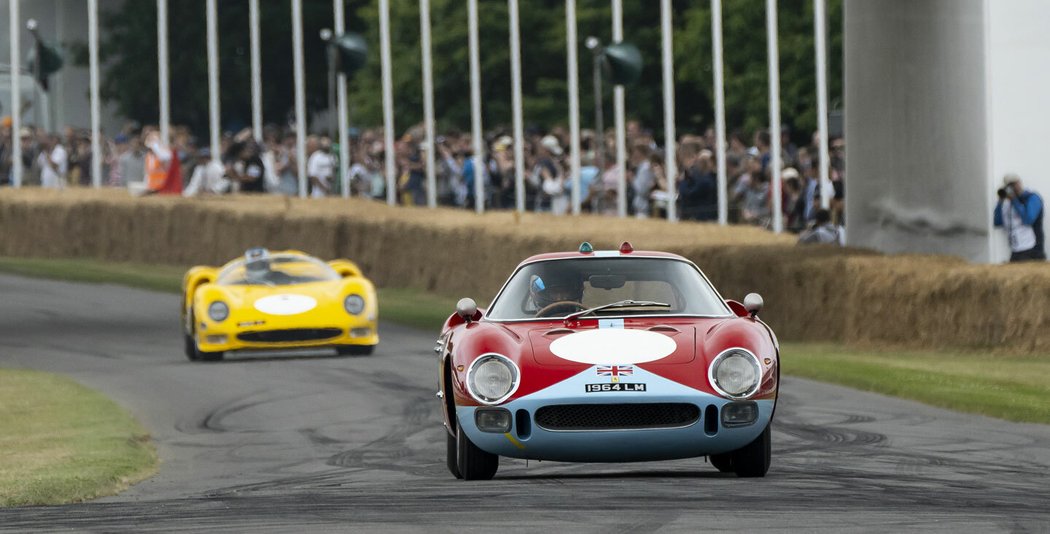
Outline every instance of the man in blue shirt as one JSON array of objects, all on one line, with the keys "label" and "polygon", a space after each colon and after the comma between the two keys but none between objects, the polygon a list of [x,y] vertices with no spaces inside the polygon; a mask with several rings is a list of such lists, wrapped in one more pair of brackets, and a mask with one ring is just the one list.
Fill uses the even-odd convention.
[{"label": "man in blue shirt", "polygon": [[1011,249],[1010,262],[1037,260],[1046,260],[1043,225],[1043,203],[1041,197],[1033,191],[1024,189],[1018,175],[1011,173],[1005,175],[1002,188],[997,191],[999,199],[994,211],[993,218],[994,226],[1003,228],[1007,231]]}]

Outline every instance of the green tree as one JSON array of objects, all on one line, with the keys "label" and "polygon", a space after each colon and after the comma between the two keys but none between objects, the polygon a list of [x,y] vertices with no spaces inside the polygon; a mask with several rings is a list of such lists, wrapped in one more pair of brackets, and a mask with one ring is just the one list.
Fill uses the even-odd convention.
[{"label": "green tree", "polygon": [[[156,14],[153,2],[127,0],[122,9],[104,16],[102,55],[106,65],[103,97],[116,102],[122,115],[149,123],[157,117]],[[564,0],[521,0],[524,117],[527,124],[546,126],[565,124],[568,110]],[[764,2],[756,0],[724,0],[723,21],[726,107],[728,126],[750,132],[769,123]],[[676,106],[676,124],[680,132],[699,132],[712,124],[713,108],[710,2],[677,0],[673,3]],[[469,130],[470,119],[467,9],[464,0],[431,0],[431,13],[435,82],[435,104],[439,129]],[[778,8],[782,121],[793,126],[800,141],[816,127],[812,0],[781,0]],[[207,125],[207,81],[204,0],[171,1],[169,16],[173,119],[204,133]],[[626,90],[627,115],[662,133],[662,99],[660,17],[657,2],[624,2],[624,39],[638,45],[646,62],[640,82]],[[511,124],[510,94],[509,37],[506,0],[479,0],[479,36],[481,48],[483,119],[486,130]],[[422,93],[418,1],[391,1],[392,71],[397,131],[401,132],[422,120]],[[220,43],[223,126],[230,129],[250,123],[247,0],[223,0],[220,4]],[[265,120],[284,123],[293,108],[292,59],[290,12],[286,2],[263,2],[261,17]],[[370,60],[349,85],[353,123],[364,126],[382,125],[378,0],[349,1],[347,29],[365,34],[370,46]],[[332,25],[330,0],[303,0],[308,108],[319,111],[327,104],[326,61],[318,30]],[[581,122],[585,128],[593,125],[591,71],[591,55],[581,42],[591,34],[608,44],[611,36],[610,3],[605,0],[579,0],[577,12],[579,41]],[[833,110],[842,104],[842,0],[828,0],[829,96]],[[612,124],[611,86],[605,85],[606,124]]]},{"label": "green tree", "polygon": [[[101,92],[104,99],[115,102],[120,115],[145,123],[155,123],[159,114],[157,71],[156,2],[126,0],[120,9],[103,14],[100,53],[104,68]],[[171,111],[173,123],[189,125],[196,133],[207,132],[208,114],[206,27],[205,0],[180,0],[169,2],[168,22]],[[224,128],[235,129],[250,124],[250,78],[248,0],[224,0],[219,3],[218,18],[221,101],[221,120]],[[290,7],[287,2],[261,2],[260,21],[264,119],[268,122],[286,123],[294,106]],[[325,107],[327,102],[325,45],[319,38],[320,28],[332,26],[331,1],[307,1],[303,3],[305,64],[308,107],[313,111]],[[79,62],[86,63],[86,54],[80,53]]]}]

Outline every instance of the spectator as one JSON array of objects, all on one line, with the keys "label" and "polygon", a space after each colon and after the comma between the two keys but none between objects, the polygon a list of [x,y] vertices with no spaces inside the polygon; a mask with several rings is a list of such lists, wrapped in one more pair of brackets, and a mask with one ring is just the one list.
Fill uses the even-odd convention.
[{"label": "spectator", "polygon": [[293,132],[289,132],[281,139],[281,143],[276,147],[274,159],[274,170],[279,179],[278,191],[283,194],[288,195],[296,195],[299,189],[297,173],[296,150],[296,136]]},{"label": "spectator", "polygon": [[493,144],[492,153],[494,164],[492,182],[498,181],[496,196],[498,200],[496,205],[501,208],[516,208],[516,180],[515,163],[513,151],[513,139],[509,136],[502,136]]},{"label": "spectator", "polygon": [[[440,157],[438,165],[442,186],[439,186],[439,203],[457,206],[463,206],[467,195],[463,172],[464,154],[456,149],[454,141],[444,137],[439,137],[438,144],[438,150]],[[377,152],[381,153],[382,143],[376,143]],[[446,193],[441,194],[442,190]]]},{"label": "spectator", "polygon": [[1011,250],[1010,262],[1014,262],[1046,259],[1043,225],[1043,203],[1040,195],[1033,191],[1024,189],[1020,177],[1016,174],[1011,173],[1004,176],[1003,187],[998,190],[999,200],[993,214],[994,226],[1004,228],[1007,233]]},{"label": "spectator", "polygon": [[321,139],[316,136],[309,136],[307,140],[307,147],[306,151],[308,155],[307,166],[307,175],[310,188],[310,195],[315,198],[321,198],[330,194],[332,190],[332,183],[334,162],[332,158],[324,148]]},{"label": "spectator", "polygon": [[265,192],[266,188],[265,180],[266,168],[261,156],[258,144],[250,139],[235,145],[236,159],[230,164],[226,166],[226,172],[231,180],[238,183],[240,192],[259,193]]},{"label": "spectator", "polygon": [[401,165],[405,171],[405,179],[402,190],[404,194],[403,204],[421,206],[426,205],[426,188],[425,165],[422,159],[422,152],[413,139],[406,141],[407,153]]},{"label": "spectator", "polygon": [[61,189],[65,187],[68,169],[68,157],[67,152],[60,142],[58,136],[44,133],[40,135],[40,151],[37,157],[37,163],[41,171],[41,186],[45,188]]},{"label": "spectator", "polygon": [[680,198],[682,219],[703,221],[716,220],[718,216],[716,178],[712,171],[711,153],[705,150],[701,152],[700,146],[695,143],[683,143],[681,148],[682,162],[684,170],[678,187]]},{"label": "spectator", "polygon": [[539,188],[540,192],[537,196],[535,207],[536,211],[548,211],[556,215],[562,215],[568,212],[569,200],[566,194],[564,175],[557,158],[562,155],[562,150],[556,136],[548,135],[542,138],[537,149],[537,160],[533,168],[531,179],[533,186]]},{"label": "spectator", "polygon": [[741,212],[741,221],[745,223],[764,227],[768,227],[771,219],[770,192],[769,179],[765,173],[759,173],[751,177],[748,189],[744,194]]},{"label": "spectator", "polygon": [[637,143],[632,146],[630,163],[634,170],[632,184],[633,196],[632,205],[636,218],[648,218],[650,214],[650,196],[656,184],[651,162],[649,157],[652,151],[649,145],[644,143]]},{"label": "spectator", "polygon": [[[465,137],[464,146],[460,151],[462,166],[462,172],[464,184],[464,196],[463,205],[469,209],[473,209],[476,203],[475,198],[476,187],[475,182],[477,171],[475,164],[476,160],[473,149],[474,148],[470,148],[469,141]],[[482,167],[481,174],[485,174],[484,166]]]},{"label": "spectator", "polygon": [[802,233],[797,244],[834,244],[841,246],[845,246],[845,238],[843,229],[837,226],[832,223],[830,211],[826,209],[819,209],[816,213],[812,227]]},{"label": "spectator", "polygon": [[595,180],[593,184],[591,193],[595,200],[594,204],[594,212],[606,215],[614,216],[618,214],[618,186],[620,174],[619,169],[614,158],[606,158],[605,163],[606,169],[602,174],[600,180]]},{"label": "spectator", "polygon": [[42,147],[42,140],[37,137],[32,127],[22,127],[19,132],[22,154],[22,162],[23,170],[25,174],[22,181],[24,185],[41,185],[40,180],[40,173],[41,169],[37,163],[37,156]]},{"label": "spectator", "polygon": [[91,142],[90,137],[85,135],[74,137],[74,144],[71,148],[72,154],[75,154],[75,159],[71,159],[69,164],[71,175],[71,181],[82,186],[89,186],[93,184],[93,178],[91,174],[92,158]]},{"label": "spectator", "polygon": [[146,192],[150,194],[180,194],[182,188],[179,161],[172,151],[161,139],[158,131],[152,128],[146,128],[144,132],[144,144],[147,150],[145,160],[145,170]]},{"label": "spectator", "polygon": [[655,217],[666,217],[669,204],[671,200],[669,189],[669,181],[666,173],[665,164],[665,153],[661,150],[655,150],[650,153],[649,159],[649,163],[653,178],[653,187],[650,193],[650,203],[649,214]]},{"label": "spectator", "polygon": [[13,163],[13,143],[12,118],[9,116],[4,116],[0,125],[0,186],[7,185],[11,183],[11,170]]},{"label": "spectator", "polygon": [[785,228],[792,232],[797,233],[801,231],[805,226],[805,222],[803,212],[799,207],[801,202],[803,206],[801,184],[799,173],[794,167],[786,167],[781,174],[782,185],[781,192],[781,208],[785,223]]},{"label": "spectator", "polygon": [[212,158],[210,150],[202,147],[196,154],[196,163],[189,183],[182,193],[184,197],[192,197],[200,195],[212,195],[228,193],[230,187],[230,181],[225,176],[226,168],[217,160]]},{"label": "spectator", "polygon": [[119,173],[122,184],[132,190],[145,190],[145,184],[144,180],[145,172],[145,152],[142,144],[141,139],[138,135],[132,135],[128,140],[128,147],[118,160],[118,164],[120,168]]},{"label": "spectator", "polygon": [[845,192],[845,150],[846,152],[845,140],[841,138],[835,138],[830,141],[830,163],[831,167],[830,172],[830,179],[833,190],[833,194],[830,202],[832,214],[832,221],[839,225],[845,225],[844,212],[845,204],[844,200]]},{"label": "spectator", "polygon": [[748,152],[758,156],[761,164],[761,172],[766,174],[771,158],[771,139],[769,131],[763,129],[755,131],[754,138],[754,145]]},{"label": "spectator", "polygon": [[[580,177],[580,199],[581,211],[593,211],[593,206],[594,198],[592,194],[594,184],[599,181],[600,170],[594,160],[593,152],[583,154],[581,158]],[[570,182],[567,186],[571,192],[572,185]]]},{"label": "spectator", "polygon": [[120,159],[128,149],[128,137],[122,134],[118,134],[113,140],[107,151],[106,158],[104,163],[108,171],[105,184],[112,187],[123,187],[125,182],[121,174]]}]

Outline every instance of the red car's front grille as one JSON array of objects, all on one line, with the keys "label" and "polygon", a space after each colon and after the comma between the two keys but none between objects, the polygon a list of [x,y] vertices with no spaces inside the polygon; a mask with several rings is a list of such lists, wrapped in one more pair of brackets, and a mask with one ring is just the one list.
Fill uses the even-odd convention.
[{"label": "red car's front grille", "polygon": [[581,404],[544,406],[537,410],[535,416],[536,424],[545,429],[557,431],[582,430],[620,430],[658,428],[673,428],[691,425],[700,419],[700,408],[693,404],[683,403],[626,403],[624,404]]}]

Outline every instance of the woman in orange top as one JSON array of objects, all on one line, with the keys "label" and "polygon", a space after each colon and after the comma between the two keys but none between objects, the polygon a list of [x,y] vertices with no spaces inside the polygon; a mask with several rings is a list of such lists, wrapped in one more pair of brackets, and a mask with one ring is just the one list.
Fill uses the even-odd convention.
[{"label": "woman in orange top", "polygon": [[171,158],[171,151],[165,148],[160,142],[159,132],[150,129],[145,135],[143,143],[148,150],[146,154],[145,161],[146,180],[147,190],[155,192],[162,188],[167,177],[167,163],[169,163]]}]

